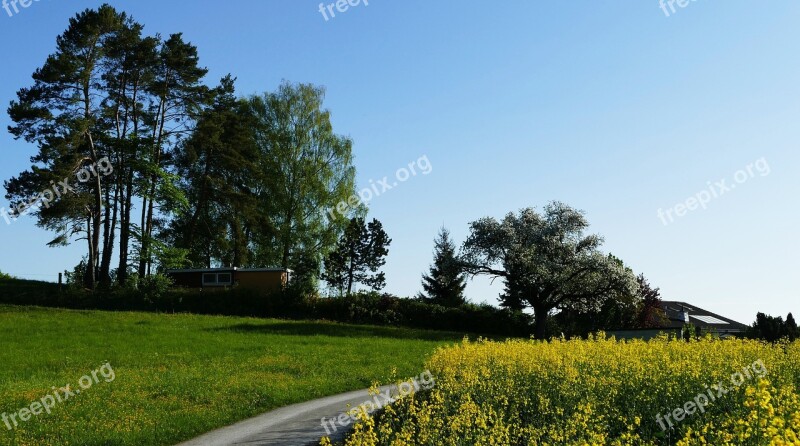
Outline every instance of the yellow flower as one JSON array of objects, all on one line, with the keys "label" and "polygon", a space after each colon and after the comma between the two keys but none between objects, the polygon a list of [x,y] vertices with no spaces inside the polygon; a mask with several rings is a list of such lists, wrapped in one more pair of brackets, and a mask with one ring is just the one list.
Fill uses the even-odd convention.
[{"label": "yellow flower", "polygon": [[750,340],[716,340],[709,338],[688,342],[660,338],[652,341],[618,341],[601,333],[588,340],[554,340],[550,342],[519,340],[496,342],[480,339],[437,350],[426,366],[437,379],[433,390],[411,395],[388,407],[375,418],[361,420],[346,445],[432,445],[617,445],[787,445],[800,446],[800,395],[796,392],[800,381],[800,343],[772,345]]}]

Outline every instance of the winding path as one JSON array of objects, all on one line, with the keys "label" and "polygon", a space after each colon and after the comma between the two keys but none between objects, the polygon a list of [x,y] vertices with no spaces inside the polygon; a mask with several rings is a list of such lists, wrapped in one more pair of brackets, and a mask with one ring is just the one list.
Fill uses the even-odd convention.
[{"label": "winding path", "polygon": [[[194,439],[181,443],[176,446],[232,446],[236,445],[257,446],[305,446],[318,444],[321,437],[328,435],[335,441],[341,439],[348,429],[337,426],[337,432],[327,433],[321,422],[322,417],[329,419],[337,417],[348,410],[348,403],[352,408],[372,399],[367,389],[364,389],[283,407],[244,421],[210,432]],[[381,392],[389,390],[395,395],[396,386],[382,386]]]}]

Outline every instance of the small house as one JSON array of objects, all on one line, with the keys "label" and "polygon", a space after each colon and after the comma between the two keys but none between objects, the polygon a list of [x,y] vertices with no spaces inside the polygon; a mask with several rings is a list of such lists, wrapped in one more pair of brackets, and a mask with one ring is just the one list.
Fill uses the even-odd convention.
[{"label": "small house", "polygon": [[291,270],[283,268],[234,268],[227,268],[191,269],[169,270],[165,273],[173,280],[176,287],[214,291],[234,287],[248,288],[271,292],[282,290],[290,281]]}]

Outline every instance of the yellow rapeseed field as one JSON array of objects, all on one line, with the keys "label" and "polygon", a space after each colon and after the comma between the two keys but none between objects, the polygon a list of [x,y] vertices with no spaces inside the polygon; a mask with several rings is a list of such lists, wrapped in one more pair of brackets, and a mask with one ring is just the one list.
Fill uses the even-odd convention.
[{"label": "yellow rapeseed field", "polygon": [[600,334],[588,340],[521,341],[493,342],[479,340],[437,350],[427,365],[437,380],[434,390],[404,398],[373,419],[364,415],[346,444],[351,446],[394,445],[747,445],[800,445],[800,342],[773,345],[755,341],[705,339],[686,342],[663,338],[650,341],[617,341]]}]

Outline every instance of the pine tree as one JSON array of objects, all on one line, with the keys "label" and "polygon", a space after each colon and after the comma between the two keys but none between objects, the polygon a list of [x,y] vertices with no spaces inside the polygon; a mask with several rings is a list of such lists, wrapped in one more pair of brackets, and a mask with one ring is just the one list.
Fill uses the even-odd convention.
[{"label": "pine tree", "polygon": [[214,91],[214,105],[203,111],[193,132],[179,147],[174,159],[174,166],[181,179],[180,187],[187,199],[188,205],[185,212],[179,213],[172,221],[169,229],[162,233],[174,246],[188,250],[191,266],[205,268],[215,265],[234,267],[258,267],[258,263],[253,261],[254,238],[251,234],[256,230],[267,232],[271,227],[260,214],[261,209],[254,191],[259,186],[258,167],[258,152],[252,130],[254,118],[246,112],[247,102],[236,98],[233,78],[227,75]]},{"label": "pine tree", "polygon": [[788,337],[789,337],[790,341],[794,341],[800,338],[800,331],[794,318],[791,312],[787,316],[785,324]]},{"label": "pine tree", "polygon": [[376,291],[382,289],[385,285],[385,274],[378,270],[385,264],[391,240],[382,228],[382,224],[375,218],[368,225],[363,218],[357,217],[351,220],[335,250],[329,254],[325,261],[325,271],[322,277],[332,288],[339,290],[340,294],[351,294],[355,284],[360,283],[367,286]]},{"label": "pine tree", "polygon": [[466,285],[466,277],[456,257],[456,248],[447,229],[442,228],[435,242],[434,263],[430,268],[429,274],[423,275],[422,286],[425,292],[420,297],[432,303],[449,307],[457,307],[465,303],[464,292]]}]

